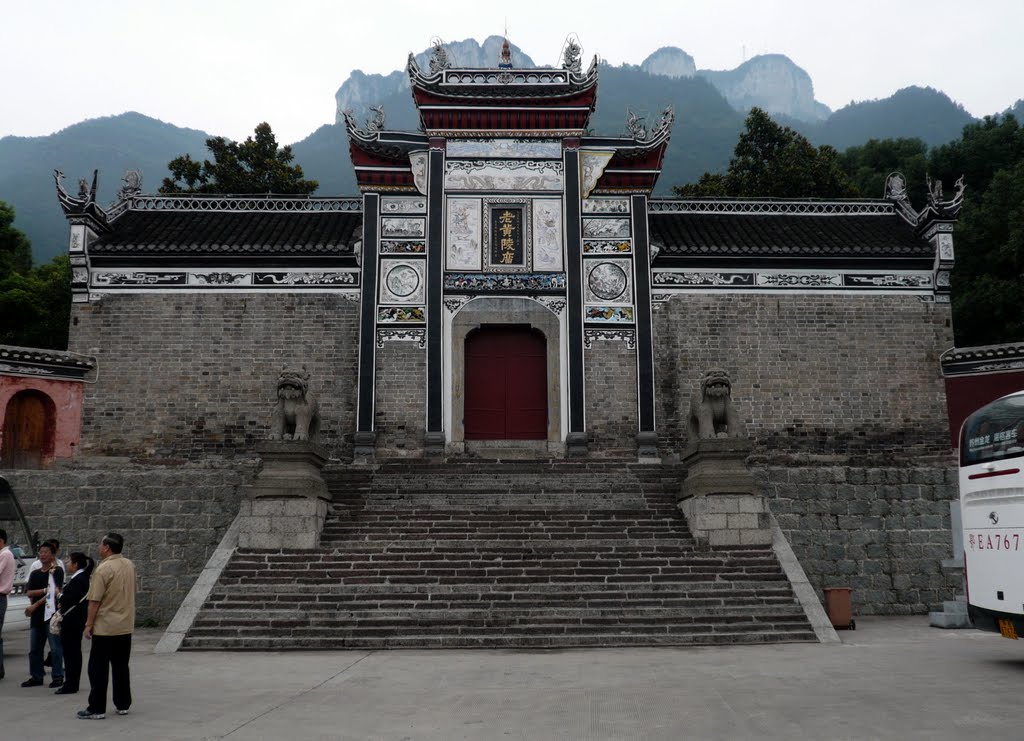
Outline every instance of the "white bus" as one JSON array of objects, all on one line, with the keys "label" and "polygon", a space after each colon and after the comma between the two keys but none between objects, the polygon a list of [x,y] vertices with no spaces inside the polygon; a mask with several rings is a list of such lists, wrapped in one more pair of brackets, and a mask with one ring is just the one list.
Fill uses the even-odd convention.
[{"label": "white bus", "polygon": [[1003,636],[1016,639],[1024,633],[1024,390],[1004,397],[977,410],[965,420],[960,432],[960,465],[959,482],[966,572],[968,610],[976,628],[1000,632]]}]

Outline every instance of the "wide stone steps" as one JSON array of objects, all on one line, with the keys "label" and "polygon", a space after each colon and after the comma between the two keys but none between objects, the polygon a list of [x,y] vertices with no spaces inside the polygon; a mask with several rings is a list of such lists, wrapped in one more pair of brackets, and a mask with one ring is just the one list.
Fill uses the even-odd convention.
[{"label": "wide stone steps", "polygon": [[334,499],[318,551],[245,549],[234,554],[183,642],[187,649],[256,649],[452,647],[561,647],[718,644],[816,640],[770,547],[698,548],[674,504],[680,476],[675,468],[614,462],[467,462],[406,461],[336,469],[325,475]]}]

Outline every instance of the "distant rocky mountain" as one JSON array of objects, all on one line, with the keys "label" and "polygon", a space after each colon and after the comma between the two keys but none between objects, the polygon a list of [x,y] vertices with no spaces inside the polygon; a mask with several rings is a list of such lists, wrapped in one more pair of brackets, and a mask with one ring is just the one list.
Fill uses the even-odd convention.
[{"label": "distant rocky mountain", "polygon": [[[336,123],[342,123],[342,113],[346,110],[360,111],[371,105],[377,105],[382,101],[400,94],[410,97],[408,75],[404,67],[387,75],[368,74],[356,69],[336,92]],[[485,68],[497,66],[504,37],[491,35],[481,44],[472,39],[454,42],[446,42],[444,46],[453,67]],[[537,66],[529,56],[516,46],[510,43],[514,65],[519,68],[532,68]],[[432,50],[428,49],[415,55],[417,62],[421,69],[428,69]]]},{"label": "distant rocky mountain", "polygon": [[799,120],[814,122],[827,118],[831,112],[827,106],[815,100],[812,80],[806,71],[781,54],[757,55],[733,70],[698,70],[692,56],[677,47],[662,47],[652,54],[639,67],[650,74],[674,78],[699,76],[709,81],[737,111],[745,112],[755,105],[774,115],[780,114]]},{"label": "distant rocky mountain", "polygon": [[[758,105],[770,111],[781,122],[796,128],[817,144],[828,143],[841,149],[866,142],[869,138],[918,137],[933,146],[956,138],[973,117],[943,93],[929,88],[906,88],[885,99],[853,103],[827,116],[827,108],[814,100],[812,82],[805,72],[780,54],[755,57],[733,71],[699,70],[690,54],[668,46],[651,54],[641,65],[601,66],[597,108],[590,121],[595,134],[624,135],[627,110],[646,117],[651,125],[666,105],[673,105],[677,118],[658,189],[663,196],[675,185],[696,180],[704,171],[720,171],[727,166],[749,106]],[[66,249],[67,229],[54,194],[52,170],[59,167],[67,174],[69,190],[96,168],[100,169],[100,202],[111,202],[126,168],[144,171],[144,191],[155,192],[166,173],[166,163],[185,152],[204,159],[206,132],[182,128],[134,112],[81,122],[49,136],[0,138],[0,199],[14,204],[17,215],[15,225],[30,236],[36,261],[45,261]],[[384,76],[354,72],[336,93],[339,110],[350,108],[363,118],[369,105],[384,105],[387,128],[417,131],[419,124],[404,69]],[[320,181],[319,195],[349,195],[357,193],[343,124],[326,124],[292,146],[297,163],[302,165],[307,176]],[[455,64],[482,67],[495,66],[502,39],[494,35],[480,44],[472,40],[445,45]],[[536,66],[527,54],[513,46],[514,61],[519,67]],[[1024,101],[1019,101],[1009,111],[1024,119]],[[417,56],[422,67],[430,65],[425,51]]]}]

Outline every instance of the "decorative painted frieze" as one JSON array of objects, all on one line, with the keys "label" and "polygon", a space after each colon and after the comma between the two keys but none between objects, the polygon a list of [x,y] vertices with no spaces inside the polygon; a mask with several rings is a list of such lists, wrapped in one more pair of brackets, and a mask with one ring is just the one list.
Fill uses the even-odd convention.
[{"label": "decorative painted frieze", "polygon": [[592,349],[594,342],[601,341],[618,341],[626,343],[628,349],[635,349],[636,345],[636,334],[634,329],[584,329],[584,349]]},{"label": "decorative painted frieze", "polygon": [[567,304],[566,300],[561,298],[538,296],[530,296],[531,299],[543,305],[555,314],[560,316],[565,309]]},{"label": "decorative painted frieze", "polygon": [[446,291],[503,292],[529,293],[538,291],[555,292],[565,291],[566,286],[566,277],[564,273],[527,274],[517,273],[487,273],[483,274],[461,273],[447,273],[444,277],[444,287]]},{"label": "decorative painted frieze", "polygon": [[425,214],[427,206],[425,198],[413,197],[414,198],[396,197],[383,197],[381,200],[381,212],[386,215],[399,214]]},{"label": "decorative painted frieze", "polygon": [[423,238],[425,235],[425,219],[421,218],[399,217],[383,217],[381,220],[381,230],[382,238],[386,239],[390,238],[411,237]]},{"label": "decorative painted frieze", "polygon": [[633,323],[635,315],[633,307],[615,306],[585,306],[585,321],[593,323]]},{"label": "decorative painted frieze", "polygon": [[447,203],[447,220],[446,265],[449,270],[477,271],[482,269],[482,201],[478,198],[448,198]]},{"label": "decorative painted frieze", "polygon": [[586,200],[598,183],[614,153],[606,151],[594,151],[580,150],[580,185],[582,198]]},{"label": "decorative painted frieze", "polygon": [[631,251],[631,240],[583,240],[583,252],[586,254],[629,254]]},{"label": "decorative painted frieze", "polygon": [[414,342],[419,349],[424,349],[426,342],[426,330],[414,328],[397,328],[378,328],[376,331],[376,348],[383,348],[386,342]]},{"label": "decorative painted frieze", "polygon": [[563,267],[562,208],[561,199],[534,199],[532,203],[533,255],[533,269],[539,271],[560,271]]},{"label": "decorative painted frieze", "polygon": [[618,303],[632,304],[632,294],[631,267],[629,260],[609,260],[605,261],[587,260],[585,264],[584,299],[586,303],[596,303],[604,301],[614,301]]},{"label": "decorative painted frieze", "polygon": [[380,254],[424,254],[426,250],[424,241],[416,240],[382,240],[380,243]]},{"label": "decorative painted frieze", "polygon": [[629,219],[623,218],[583,218],[583,238],[604,238],[609,239],[628,238],[630,234],[630,224]]},{"label": "decorative painted frieze", "polygon": [[585,198],[582,202],[582,212],[585,214],[626,214],[630,213],[629,199],[623,198]]},{"label": "decorative painted frieze", "polygon": [[835,290],[855,292],[861,290],[918,292],[924,290],[933,290],[937,284],[931,272],[915,271],[867,272],[828,271],[725,271],[703,270],[658,270],[653,273],[653,284],[657,288],[744,290]]},{"label": "decorative painted frieze", "polygon": [[87,268],[76,268],[75,280],[83,283],[88,279],[89,288],[103,292],[107,289],[140,289],[163,290],[170,289],[217,290],[243,289],[248,290],[294,288],[335,288],[349,289],[359,287],[359,273],[355,269],[327,271],[293,270],[261,271],[234,269],[165,271],[167,270],[93,269],[90,274]]},{"label": "decorative painted frieze", "polygon": [[425,300],[424,262],[422,260],[406,261],[387,259],[382,259],[380,266],[380,280],[379,303],[384,304],[423,304]]},{"label": "decorative painted frieze", "polygon": [[445,188],[452,190],[501,190],[524,191],[558,191],[563,189],[564,181],[562,161],[529,161],[501,160],[451,161],[445,162]]},{"label": "decorative painted frieze", "polygon": [[512,139],[483,139],[479,140],[448,140],[447,145],[447,156],[451,158],[488,158],[559,159],[562,155],[561,143],[556,141],[519,140]]},{"label": "decorative painted frieze", "polygon": [[406,307],[379,307],[377,314],[377,323],[423,323],[425,320],[425,311],[423,307]]}]

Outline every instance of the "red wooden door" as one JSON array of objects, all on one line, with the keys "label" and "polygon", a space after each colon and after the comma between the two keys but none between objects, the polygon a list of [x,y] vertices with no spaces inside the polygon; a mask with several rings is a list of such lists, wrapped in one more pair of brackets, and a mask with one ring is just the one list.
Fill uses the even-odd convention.
[{"label": "red wooden door", "polygon": [[499,439],[547,439],[547,370],[546,341],[541,333],[528,328],[512,327],[483,327],[467,335],[465,350],[465,385],[464,430],[466,440]]},{"label": "red wooden door", "polygon": [[45,454],[52,454],[53,442],[53,424],[52,415],[48,413],[46,399],[42,394],[32,391],[24,391],[13,396],[9,402],[5,413],[3,431],[3,448],[0,454],[4,468],[40,468]]}]

